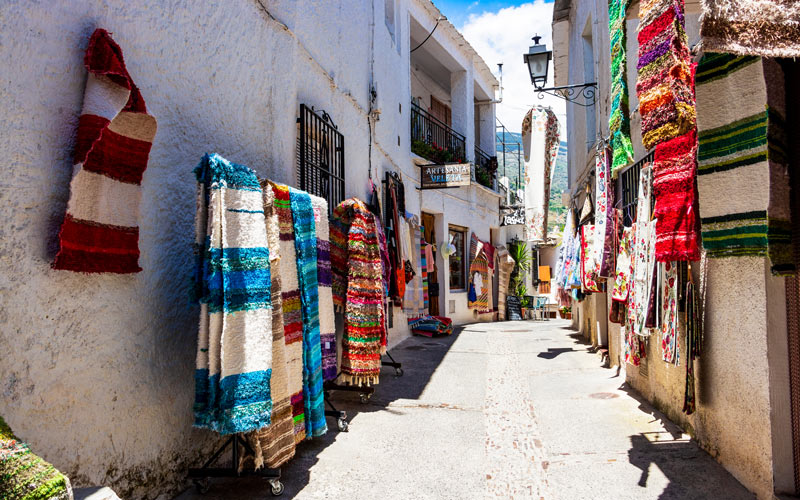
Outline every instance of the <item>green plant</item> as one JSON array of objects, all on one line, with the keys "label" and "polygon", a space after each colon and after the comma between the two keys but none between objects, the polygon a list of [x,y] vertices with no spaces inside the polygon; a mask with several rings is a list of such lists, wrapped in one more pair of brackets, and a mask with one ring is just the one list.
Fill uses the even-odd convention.
[{"label": "green plant", "polygon": [[520,302],[526,307],[531,307],[525,304],[527,300],[525,298],[528,294],[527,288],[524,283],[519,282],[514,289],[515,295],[524,299]]},{"label": "green plant", "polygon": [[447,148],[440,147],[436,142],[429,144],[420,140],[413,140],[411,146],[412,152],[433,162],[438,164],[453,163],[451,162],[461,163],[463,159],[458,155],[458,151],[454,151]]},{"label": "green plant", "polygon": [[483,167],[476,166],[475,173],[475,177],[478,183],[485,187],[492,188],[492,180],[491,175],[488,170]]},{"label": "green plant", "polygon": [[571,307],[569,306],[561,306],[559,309],[559,310],[562,314],[566,314],[571,313]]},{"label": "green plant", "polygon": [[527,293],[527,289],[524,284],[524,273],[530,270],[532,265],[532,258],[531,253],[526,244],[522,241],[514,241],[509,244],[509,252],[515,264],[511,274],[510,283],[510,288],[517,297],[524,297]]}]

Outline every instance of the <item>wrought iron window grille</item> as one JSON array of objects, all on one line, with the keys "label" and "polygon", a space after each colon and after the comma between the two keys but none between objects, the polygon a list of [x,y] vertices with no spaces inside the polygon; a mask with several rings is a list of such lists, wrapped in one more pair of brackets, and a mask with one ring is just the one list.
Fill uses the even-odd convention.
[{"label": "wrought iron window grille", "polygon": [[344,137],[327,112],[323,110],[318,111],[301,103],[300,108],[300,115],[297,120],[299,129],[297,147],[297,171],[300,189],[328,201],[330,215],[335,207],[345,199],[345,174]]}]

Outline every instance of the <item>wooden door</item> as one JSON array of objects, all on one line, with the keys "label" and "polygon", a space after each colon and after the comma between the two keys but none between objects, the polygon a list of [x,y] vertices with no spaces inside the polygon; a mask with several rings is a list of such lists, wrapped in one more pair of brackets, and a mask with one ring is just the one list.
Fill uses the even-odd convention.
[{"label": "wooden door", "polygon": [[452,127],[452,122],[451,111],[450,107],[440,101],[431,94],[431,106],[430,113],[439,120],[444,123],[449,127]]},{"label": "wooden door", "polygon": [[[435,219],[434,215],[422,212],[423,236],[426,242],[433,245],[436,245],[436,236],[434,224],[435,223]],[[439,296],[435,296],[429,295],[429,314],[435,316],[439,315]],[[428,275],[429,291],[431,284],[438,284],[438,272],[437,253],[434,251],[434,272]],[[443,294],[443,290],[439,289],[439,295]]]}]

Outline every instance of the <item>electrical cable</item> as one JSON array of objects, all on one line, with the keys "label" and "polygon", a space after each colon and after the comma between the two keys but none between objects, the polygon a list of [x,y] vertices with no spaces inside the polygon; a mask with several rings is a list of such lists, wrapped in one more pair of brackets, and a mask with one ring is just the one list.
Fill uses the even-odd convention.
[{"label": "electrical cable", "polygon": [[433,34],[437,28],[441,20],[446,20],[447,18],[443,16],[439,16],[441,17],[437,18],[436,24],[432,30],[428,35],[420,44],[410,51],[410,53],[412,53],[418,49],[428,41]]}]

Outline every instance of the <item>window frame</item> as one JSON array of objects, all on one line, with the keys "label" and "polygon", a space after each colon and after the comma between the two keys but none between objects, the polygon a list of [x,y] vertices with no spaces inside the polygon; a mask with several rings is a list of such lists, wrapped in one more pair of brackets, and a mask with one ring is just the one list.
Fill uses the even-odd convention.
[{"label": "window frame", "polygon": [[329,206],[329,216],[337,205],[346,199],[345,138],[326,111],[317,112],[314,108],[301,103],[299,107],[297,149],[297,183],[300,189],[314,195],[325,199]]},{"label": "window frame", "polygon": [[467,289],[467,268],[468,264],[466,256],[467,244],[467,238],[468,228],[452,224],[448,224],[448,242],[450,235],[455,234],[460,235],[461,249],[460,256],[461,262],[460,266],[461,286],[454,286],[453,281],[454,273],[452,272],[453,266],[451,259],[458,254],[459,245],[454,241],[456,248],[456,252],[448,257],[448,285],[450,291],[459,292],[465,292]]}]

